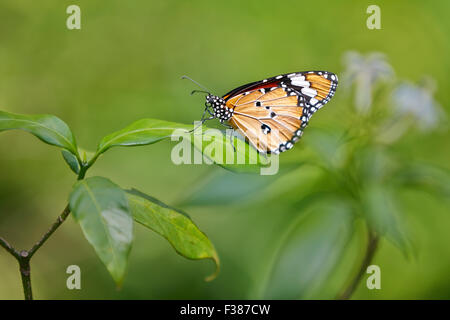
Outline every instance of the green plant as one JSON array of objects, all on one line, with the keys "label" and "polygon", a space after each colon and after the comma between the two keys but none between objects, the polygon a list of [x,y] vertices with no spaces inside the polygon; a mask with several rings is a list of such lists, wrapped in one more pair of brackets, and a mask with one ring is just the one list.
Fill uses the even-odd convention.
[{"label": "green plant", "polygon": [[[127,266],[128,257],[133,241],[133,220],[166,238],[178,254],[190,259],[212,259],[216,265],[216,272],[206,279],[212,280],[219,270],[219,258],[213,245],[206,235],[195,225],[188,215],[181,211],[168,206],[154,198],[136,190],[124,190],[106,177],[86,177],[88,170],[95,164],[99,157],[112,147],[123,146],[140,146],[152,144],[168,138],[177,129],[187,133],[192,126],[151,119],[142,119],[121,130],[104,137],[100,142],[95,152],[90,152],[78,147],[75,137],[66,123],[52,115],[21,115],[0,111],[0,131],[19,129],[29,132],[45,143],[61,148],[63,158],[78,178],[70,193],[68,204],[52,226],[30,250],[17,251],[6,239],[0,238],[0,245],[16,258],[19,264],[25,298],[32,299],[30,259],[67,218],[71,213],[80,226],[86,238],[92,246],[118,286],[122,284]],[[242,170],[243,166],[222,164],[211,147],[201,144],[203,156],[231,170]],[[203,138],[214,143],[224,143],[228,149],[232,148],[226,137],[208,136],[208,131],[200,135],[191,135],[191,143],[197,147],[196,141]],[[255,151],[247,153],[247,157],[258,157]],[[236,139],[235,144],[245,143]],[[252,166],[244,166],[250,170]]]},{"label": "green plant", "polygon": [[346,55],[346,72],[340,79],[341,86],[335,99],[325,109],[338,108],[332,127],[320,128],[314,120],[328,111],[319,111],[306,130],[300,146],[296,146],[292,152],[287,153],[279,168],[288,170],[269,181],[261,177],[250,178],[242,175],[221,175],[209,180],[204,187],[194,191],[183,203],[193,205],[213,205],[211,195],[221,190],[223,199],[236,198],[235,190],[227,186],[238,186],[242,190],[239,201],[259,206],[262,212],[271,212],[269,219],[276,220],[275,215],[285,216],[277,230],[271,237],[270,246],[264,248],[267,258],[261,265],[252,293],[260,298],[279,299],[331,298],[346,299],[350,298],[358,286],[368,266],[372,264],[381,238],[389,241],[408,257],[414,254],[415,243],[408,227],[408,214],[403,208],[401,193],[410,188],[418,188],[428,191],[439,200],[450,198],[450,175],[448,171],[430,164],[416,161],[400,152],[398,146],[405,134],[424,134],[429,130],[441,128],[438,105],[427,86],[405,85],[393,78],[393,70],[382,54],[372,54],[366,57],[353,52]]}]

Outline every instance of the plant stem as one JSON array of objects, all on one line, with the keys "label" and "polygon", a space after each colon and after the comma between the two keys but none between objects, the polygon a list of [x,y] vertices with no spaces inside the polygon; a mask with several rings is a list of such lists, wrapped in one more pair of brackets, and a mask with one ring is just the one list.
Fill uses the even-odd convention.
[{"label": "plant stem", "polygon": [[66,219],[67,217],[70,213],[69,205],[67,205],[64,210],[58,217],[57,219],[50,228],[41,238],[28,252],[29,259],[32,259],[31,258],[34,254],[46,241],[56,230]]},{"label": "plant stem", "polygon": [[374,256],[378,246],[379,240],[379,236],[375,233],[369,229],[368,234],[368,239],[367,246],[364,258],[362,262],[359,270],[357,274],[350,284],[338,298],[340,300],[349,300],[356,289],[372,260]]},{"label": "plant stem", "polygon": [[1,237],[0,238],[0,246],[1,246],[12,255],[17,259],[19,259],[20,255],[18,251],[13,248],[6,240]]},{"label": "plant stem", "polygon": [[27,251],[24,250],[20,252],[20,257],[22,257],[18,260],[24,293],[25,300],[32,300],[33,298],[32,293],[31,278],[30,259],[31,257]]},{"label": "plant stem", "polygon": [[31,279],[30,259],[34,254],[46,241],[66,219],[70,212],[69,205],[67,205],[63,212],[60,214],[55,222],[50,228],[41,238],[30,250],[26,250],[18,251],[4,239],[0,237],[0,245],[8,252],[15,257],[19,264],[20,271],[24,293],[25,299],[28,300],[33,300],[32,292]]}]

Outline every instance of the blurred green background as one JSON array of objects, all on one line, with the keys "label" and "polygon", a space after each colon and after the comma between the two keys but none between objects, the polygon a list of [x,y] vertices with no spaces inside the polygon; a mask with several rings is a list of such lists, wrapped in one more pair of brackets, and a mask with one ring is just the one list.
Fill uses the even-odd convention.
[{"label": "blurred green background", "polygon": [[[199,119],[203,110],[203,96],[189,96],[194,85],[179,77],[185,73],[220,95],[242,84],[282,73],[305,70],[328,70],[340,75],[343,70],[342,57],[349,50],[384,53],[399,78],[416,82],[424,75],[432,76],[438,85],[435,98],[449,113],[450,29],[450,1],[376,1],[381,8],[382,30],[368,30],[366,9],[373,1],[169,1],[52,1],[48,0],[34,1],[1,0],[0,8],[0,110],[19,113],[55,114],[71,126],[80,146],[93,151],[102,136],[119,129],[140,118],[155,118],[188,124]],[[225,197],[219,189],[213,200],[202,204],[183,201],[211,178],[229,174],[217,166],[176,166],[170,161],[171,141],[140,148],[116,148],[105,154],[91,170],[89,175],[105,175],[123,187],[135,187],[169,204],[180,206],[213,241],[221,260],[221,274],[211,283],[202,279],[213,271],[212,262],[187,260],[177,255],[165,240],[138,225],[125,281],[121,290],[116,290],[113,281],[71,217],[32,259],[32,277],[35,299],[233,299],[262,297],[258,291],[275,243],[279,241],[294,215],[301,213],[302,208],[293,209],[294,197],[266,202],[238,197]],[[15,131],[0,134],[0,234],[18,248],[29,248],[47,229],[64,207],[75,178],[57,149],[41,143],[29,134]],[[383,239],[373,262],[382,268],[382,290],[369,290],[364,286],[365,278],[352,298],[385,299],[450,298],[450,225],[449,202],[421,191],[404,191],[401,195],[406,205],[407,222],[416,246],[414,257],[407,258],[391,243]],[[450,170],[450,140],[447,130],[438,130],[425,134],[406,134],[395,146],[407,158],[428,162]],[[333,128],[349,105],[339,87],[335,98],[313,118],[301,141],[293,150],[281,155],[292,162],[303,153],[310,128]],[[359,263],[354,258],[364,247],[356,242],[352,253],[340,258],[333,279],[315,282],[311,292],[300,297],[332,298]],[[22,299],[23,295],[16,260],[0,249],[0,299]],[[73,264],[80,265],[82,272],[82,291],[66,289],[66,267]],[[82,30],[66,29],[66,7],[71,4],[80,5],[82,14]],[[235,188],[231,181],[226,188]]]}]

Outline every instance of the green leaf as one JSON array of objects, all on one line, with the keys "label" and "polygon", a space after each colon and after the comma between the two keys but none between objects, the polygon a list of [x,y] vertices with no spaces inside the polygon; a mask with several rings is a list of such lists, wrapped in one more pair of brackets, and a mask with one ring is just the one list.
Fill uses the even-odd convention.
[{"label": "green leaf", "polygon": [[183,129],[187,131],[193,128],[192,126],[186,125],[154,119],[141,119],[118,131],[104,137],[100,142],[97,149],[97,154],[103,153],[113,146],[137,146],[148,145],[170,137],[172,133],[175,129]]},{"label": "green leaf", "polygon": [[236,137],[232,137],[232,144],[229,136],[224,132],[217,129],[210,128],[205,130],[196,130],[194,134],[184,135],[184,138],[189,139],[191,143],[197,150],[201,151],[204,157],[204,163],[214,163],[226,169],[234,172],[261,173],[261,168],[266,167],[270,164],[271,160],[277,157],[277,155],[264,156],[258,153],[258,151],[241,138]]},{"label": "green leaf", "polygon": [[212,259],[216,265],[216,272],[205,280],[213,280],[217,275],[219,271],[219,258],[211,242],[205,234],[198,229],[198,228],[186,214],[176,209],[172,208],[157,200],[136,190],[127,190],[127,195],[131,211],[135,220],[139,223],[149,228],[167,239],[176,251],[176,252],[185,257],[191,259]]},{"label": "green leaf", "polygon": [[395,201],[395,199],[392,188],[385,184],[371,184],[362,189],[362,198],[364,214],[371,228],[380,235],[384,236],[397,247],[406,255],[410,254],[411,245],[409,240],[406,235],[401,215],[400,214],[399,207]]},{"label": "green leaf", "polygon": [[450,198],[450,173],[448,169],[442,168],[428,164],[422,163],[413,163],[401,167],[395,174],[394,178],[396,183],[403,187],[409,187],[418,188],[430,192],[431,194]]},{"label": "green leaf", "polygon": [[128,200],[124,191],[119,187],[108,179],[101,177],[93,177],[80,181],[75,184],[71,193],[69,202],[71,210],[76,221],[80,224],[85,236],[107,268],[115,282],[120,286],[122,282],[126,270],[127,262],[133,239],[133,220],[129,210]]},{"label": "green leaf", "polygon": [[273,254],[271,260],[267,265],[266,275],[260,289],[260,295],[265,299],[301,299],[322,298],[317,296],[327,284],[328,279],[339,262],[353,234],[353,215],[350,205],[342,201],[328,197],[315,202],[306,212],[298,215],[294,221],[290,221]]},{"label": "green leaf", "polygon": [[83,149],[79,147],[78,150],[79,160],[71,153],[65,150],[62,150],[62,154],[64,159],[74,173],[79,174],[81,168],[80,167],[80,161],[84,164],[84,165],[88,163],[90,159],[94,156],[94,152],[88,151]]},{"label": "green leaf", "polygon": [[24,115],[16,114],[0,111],[0,131],[11,130],[24,130],[34,135],[42,141],[48,144],[56,146],[70,151],[72,154],[77,155],[76,141],[70,129],[67,124],[57,117],[52,115]]},{"label": "green leaf", "polygon": [[62,150],[62,155],[64,159],[69,166],[72,171],[76,174],[79,174],[80,169],[80,165],[78,160],[77,157],[70,152],[66,150]]},{"label": "green leaf", "polygon": [[[216,129],[209,129],[205,131],[205,127],[200,127],[191,133],[193,126],[153,119],[143,119],[137,121],[126,127],[103,138],[99,144],[95,155],[93,161],[100,155],[109,149],[116,146],[140,146],[152,144],[162,140],[170,138],[174,141],[181,140],[179,144],[172,149],[172,160],[177,164],[210,164],[214,163],[232,171],[247,172],[259,172],[261,166],[267,165],[269,161],[263,156],[259,155],[256,149],[252,148],[244,141],[238,138],[234,138],[235,151],[227,135]],[[191,148],[191,144],[198,150],[202,152],[199,157]]]},{"label": "green leaf", "polygon": [[397,165],[393,158],[386,151],[381,148],[373,147],[365,147],[355,154],[355,163],[353,170],[356,174],[360,175],[362,181],[374,183],[381,183],[386,180],[390,180],[392,176],[392,173],[395,169]]},{"label": "green leaf", "polygon": [[312,196],[317,196],[321,197],[323,192],[332,184],[328,175],[326,175],[324,170],[314,164],[306,163],[301,163],[297,169],[280,176],[261,193],[260,197],[268,201],[283,201],[290,204],[294,208],[301,206],[305,198]]},{"label": "green leaf", "polygon": [[[221,170],[223,171],[214,171],[211,176],[207,177],[201,182],[190,190],[186,190],[186,197],[180,204],[193,206],[218,205],[231,205],[230,199],[233,199],[233,203],[241,205],[243,201],[261,201],[261,192],[270,185],[275,180],[277,176],[266,176],[244,173],[238,174],[234,172]],[[219,193],[222,197],[216,197]]]},{"label": "green leaf", "polygon": [[312,130],[311,129],[308,132],[307,139],[305,139],[305,143],[313,150],[314,150],[319,159],[318,160],[326,166],[329,167],[336,168],[341,167],[344,163],[348,155],[347,147],[342,137],[342,133],[337,133],[337,131],[330,132],[323,130],[316,129]]}]

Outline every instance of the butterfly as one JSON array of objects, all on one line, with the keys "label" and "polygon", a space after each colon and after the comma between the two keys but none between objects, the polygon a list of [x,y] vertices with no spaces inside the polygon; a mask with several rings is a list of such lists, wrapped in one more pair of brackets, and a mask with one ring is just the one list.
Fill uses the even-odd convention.
[{"label": "butterfly", "polygon": [[[307,71],[284,74],[247,84],[234,89],[221,97],[212,94],[208,91],[195,90],[191,93],[202,92],[206,93],[205,110],[202,117],[202,123],[207,120],[218,119],[221,123],[226,125],[242,134],[250,144],[261,153],[279,153],[291,149],[300,138],[312,115],[323,106],[334,96],[338,83],[338,78],[336,74],[325,71]],[[188,77],[183,76],[200,86],[202,86]],[[204,118],[208,111],[210,118]]]}]

